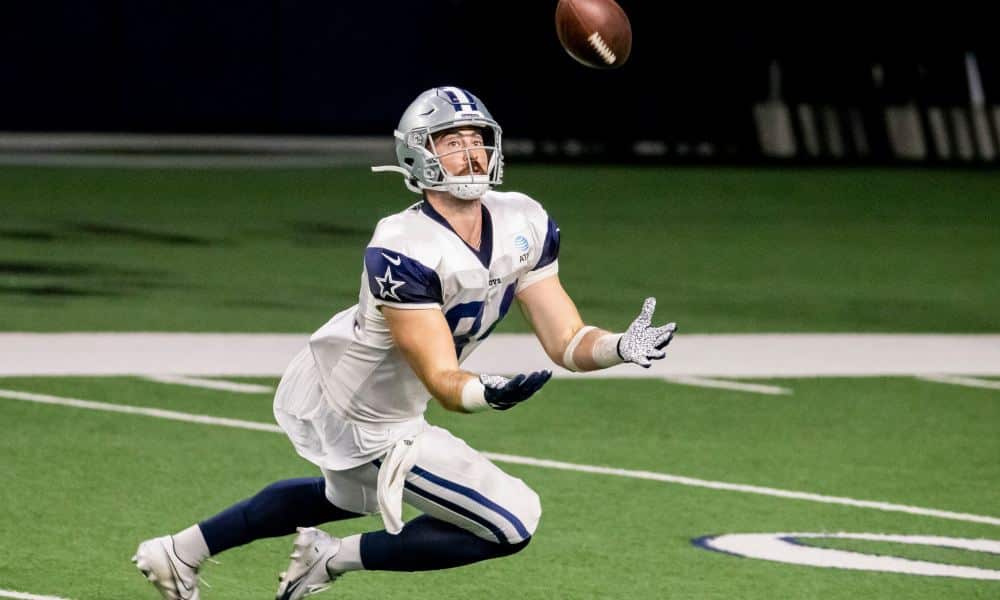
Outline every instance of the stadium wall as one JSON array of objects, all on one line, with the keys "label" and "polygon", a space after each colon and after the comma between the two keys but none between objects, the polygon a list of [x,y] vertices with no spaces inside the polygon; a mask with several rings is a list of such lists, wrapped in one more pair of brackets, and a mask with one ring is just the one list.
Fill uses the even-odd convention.
[{"label": "stadium wall", "polygon": [[481,96],[504,126],[514,156],[543,160],[654,162],[996,164],[1000,155],[1000,52],[991,32],[937,25],[916,27],[893,18],[839,11],[822,16],[714,14],[668,3],[620,0],[633,21],[633,54],[625,68],[610,72],[589,70],[572,61],[559,47],[553,24],[554,2],[516,1],[498,3],[455,0],[363,3],[275,0],[210,2],[44,0],[7,5],[0,27],[0,51],[6,66],[0,70],[0,131],[293,136],[388,136],[405,105],[422,89],[443,83],[464,86]]}]

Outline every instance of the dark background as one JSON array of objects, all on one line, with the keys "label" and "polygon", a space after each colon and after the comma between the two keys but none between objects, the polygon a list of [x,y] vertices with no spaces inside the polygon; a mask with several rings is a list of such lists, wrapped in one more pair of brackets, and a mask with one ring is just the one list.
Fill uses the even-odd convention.
[{"label": "dark background", "polygon": [[[712,160],[751,160],[762,157],[752,106],[769,98],[769,64],[781,67],[781,99],[790,106],[831,106],[840,116],[853,107],[864,117],[871,152],[861,157],[849,147],[840,159],[891,160],[896,158],[885,135],[885,107],[911,102],[921,106],[969,106],[964,54],[973,51],[981,69],[988,106],[1000,91],[1000,53],[985,16],[973,14],[881,14],[821,4],[802,14],[757,12],[735,13],[721,4],[695,9],[667,2],[621,0],[633,25],[634,41],[630,62],[617,71],[594,71],[577,64],[559,47],[554,28],[555,0],[495,2],[453,0],[356,2],[333,0],[153,1],[70,1],[7,2],[0,23],[0,131],[298,134],[302,135],[388,135],[408,102],[424,89],[437,85],[460,85],[481,96],[510,138],[534,140],[537,153],[557,158],[575,154],[611,158],[632,156],[636,140],[663,141],[662,154]],[[801,122],[792,118],[800,148],[793,159],[830,159],[823,151],[811,156],[802,150]],[[882,68],[882,86],[874,85],[873,65]],[[567,139],[580,143],[567,151]]]}]

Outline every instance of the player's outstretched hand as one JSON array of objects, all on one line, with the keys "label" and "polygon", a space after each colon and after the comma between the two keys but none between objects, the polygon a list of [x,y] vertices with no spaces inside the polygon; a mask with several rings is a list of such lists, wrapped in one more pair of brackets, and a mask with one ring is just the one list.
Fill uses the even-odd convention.
[{"label": "player's outstretched hand", "polygon": [[522,373],[511,379],[502,376],[481,374],[479,379],[485,387],[485,400],[490,407],[497,410],[506,410],[516,405],[530,397],[536,392],[551,378],[552,374],[551,370],[541,370],[526,375]]},{"label": "player's outstretched hand", "polygon": [[677,328],[676,322],[659,327],[650,327],[652,317],[656,304],[656,299],[651,297],[645,300],[640,313],[619,340],[618,345],[618,353],[623,361],[634,363],[646,368],[651,367],[651,360],[663,359],[666,354],[663,349],[670,343]]}]

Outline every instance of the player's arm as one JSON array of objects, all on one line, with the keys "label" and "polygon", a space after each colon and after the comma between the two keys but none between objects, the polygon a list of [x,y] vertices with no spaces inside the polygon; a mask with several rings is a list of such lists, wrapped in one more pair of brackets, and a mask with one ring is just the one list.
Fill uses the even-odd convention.
[{"label": "player's arm", "polygon": [[546,352],[553,362],[573,371],[589,371],[608,367],[625,362],[632,362],[648,368],[653,360],[665,357],[664,349],[672,339],[677,324],[672,323],[659,327],[650,326],[655,304],[655,298],[647,298],[640,314],[625,332],[616,334],[584,324],[574,303],[563,288],[556,274],[533,283],[519,292],[517,297],[523,313],[531,325]]},{"label": "player's arm", "polygon": [[439,309],[405,309],[382,306],[381,310],[386,319],[395,344],[400,350],[411,367],[428,390],[447,410],[459,412],[476,412],[489,408],[505,410],[525,400],[537,391],[551,376],[551,371],[544,370],[526,375],[522,374],[510,379],[496,375],[479,375],[460,369],[451,332],[443,314]]}]

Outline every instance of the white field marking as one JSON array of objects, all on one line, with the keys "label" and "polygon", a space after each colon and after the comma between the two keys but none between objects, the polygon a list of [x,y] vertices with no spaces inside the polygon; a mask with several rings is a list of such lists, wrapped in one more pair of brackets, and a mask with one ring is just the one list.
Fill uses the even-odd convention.
[{"label": "white field marking", "polygon": [[1000,518],[932,509],[874,501],[869,501],[784,490],[766,487],[712,481],[654,472],[619,469],[615,468],[584,465],[494,453],[483,453],[495,461],[565,470],[636,478],[718,490],[734,491],[762,495],[879,510],[904,513],[1000,526]]},{"label": "white field marking", "polygon": [[[498,462],[562,470],[625,477],[719,490],[731,491],[871,509],[1000,526],[1000,518],[995,517],[931,509],[881,502],[860,500],[757,486],[712,481],[655,472],[587,465],[490,452],[482,452],[485,457]],[[272,424],[201,415],[143,407],[120,405],[0,389],[0,398],[68,406],[85,409],[141,415],[178,421],[270,432],[283,432],[277,425]]]},{"label": "white field marking", "polygon": [[[577,378],[661,378],[681,376],[719,378],[762,378],[908,376],[941,374],[983,376],[1000,375],[1000,335],[900,334],[788,334],[704,335],[679,335],[670,345],[667,358],[646,369],[626,364],[590,373],[573,373],[554,366],[554,377]],[[0,333],[0,376],[45,375],[131,375],[172,374],[226,376],[280,376],[291,359],[308,342],[308,334],[128,333]],[[531,372],[552,364],[537,341],[531,334],[493,334],[462,366],[470,371],[507,374]]]},{"label": "white field marking", "polygon": [[98,402],[62,397],[0,389],[0,398],[33,402],[45,404],[59,405],[98,411],[132,414],[186,422],[271,432],[283,432],[277,425],[272,424],[194,414],[146,407],[141,407]]},{"label": "white field marking", "polygon": [[240,383],[218,380],[190,377],[178,375],[147,375],[142,378],[152,381],[162,383],[183,385],[187,386],[249,394],[269,394],[275,391],[271,386],[252,384]]},{"label": "white field marking", "polygon": [[725,380],[704,378],[704,377],[679,376],[662,378],[667,382],[692,386],[725,389],[730,390],[773,395],[781,395],[792,394],[792,390],[787,388],[776,386],[745,383]]},{"label": "white field marking", "polygon": [[0,597],[7,598],[11,598],[23,600],[69,600],[61,597],[38,595],[21,592],[0,589]]},{"label": "white field marking", "polygon": [[971,387],[1000,390],[1000,381],[996,381],[970,377],[963,377],[948,375],[923,375],[916,377],[919,379],[933,382]]},{"label": "white field marking", "polygon": [[928,536],[894,535],[859,533],[765,533],[761,534],[730,534],[697,539],[694,544],[702,547],[744,557],[807,566],[898,573],[915,575],[952,577],[981,580],[1000,580],[1000,571],[996,570],[908,559],[897,557],[811,546],[795,542],[802,539],[847,539],[942,547],[987,553],[1000,554],[1000,540],[974,539]]}]

